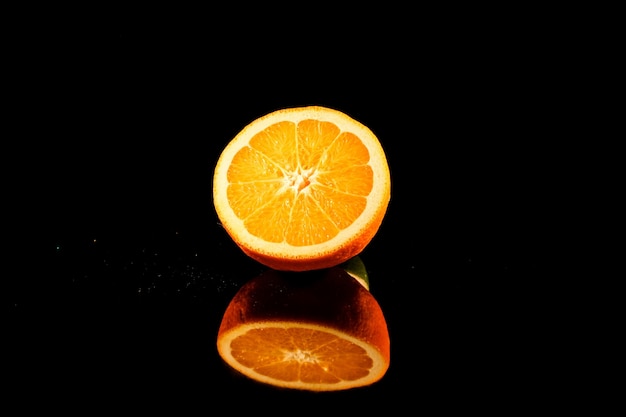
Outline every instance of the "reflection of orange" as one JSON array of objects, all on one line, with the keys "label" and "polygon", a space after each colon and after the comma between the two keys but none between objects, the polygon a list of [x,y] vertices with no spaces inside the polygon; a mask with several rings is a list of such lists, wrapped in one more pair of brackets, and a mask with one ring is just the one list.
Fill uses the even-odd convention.
[{"label": "reflection of orange", "polygon": [[243,374],[257,381],[281,387],[315,391],[334,391],[369,385],[381,379],[387,371],[390,360],[390,340],[383,312],[372,294],[341,268],[335,268],[305,273],[291,273],[269,270],[245,284],[233,298],[225,311],[218,333],[217,346],[220,356],[231,366]]},{"label": "reflection of orange", "polygon": [[390,175],[384,151],[375,135],[364,125],[341,112],[323,107],[312,106],[279,110],[257,119],[245,127],[224,149],[216,165],[213,181],[214,205],[221,223],[237,245],[252,258],[274,269],[300,271],[333,267],[356,255],[369,243],[380,227],[390,198]]}]

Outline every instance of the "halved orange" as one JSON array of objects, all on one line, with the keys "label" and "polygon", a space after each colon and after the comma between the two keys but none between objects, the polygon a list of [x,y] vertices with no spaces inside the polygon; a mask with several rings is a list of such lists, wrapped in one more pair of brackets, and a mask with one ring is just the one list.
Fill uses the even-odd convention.
[{"label": "halved orange", "polygon": [[280,270],[301,271],[333,267],[360,253],[376,234],[383,220],[390,198],[390,172],[384,151],[378,139],[369,128],[340,111],[318,106],[308,106],[278,110],[252,121],[230,141],[221,154],[215,168],[213,180],[213,197],[215,209],[222,225],[237,245],[252,258],[272,268]]},{"label": "halved orange", "polygon": [[383,312],[373,295],[343,269],[335,267],[319,271],[294,273],[269,270],[244,284],[227,306],[218,331],[217,346],[219,354],[228,365],[255,381],[279,387],[313,391],[337,391],[370,385],[380,380],[388,369],[390,362],[390,339]]}]

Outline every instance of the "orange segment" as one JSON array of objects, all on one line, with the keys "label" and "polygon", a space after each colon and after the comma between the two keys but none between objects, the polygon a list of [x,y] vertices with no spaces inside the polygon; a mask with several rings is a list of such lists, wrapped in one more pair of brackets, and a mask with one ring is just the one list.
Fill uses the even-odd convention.
[{"label": "orange segment", "polygon": [[272,125],[261,131],[250,139],[250,146],[273,162],[287,172],[295,170],[298,166],[297,154],[293,150],[297,147],[296,136],[296,125],[292,122],[283,121]]},{"label": "orange segment", "polygon": [[380,226],[390,198],[390,176],[384,152],[376,136],[365,126],[341,112],[323,107],[313,106],[280,110],[257,119],[244,128],[224,149],[216,166],[213,185],[214,206],[222,224],[237,245],[251,257],[275,269],[299,271],[324,268],[337,265],[358,254],[371,240]]},{"label": "orange segment", "polygon": [[349,167],[363,165],[367,164],[369,160],[369,152],[359,137],[350,132],[344,132],[330,145],[326,152],[320,168],[327,171],[336,170],[340,170]]},{"label": "orange segment", "polygon": [[368,165],[346,165],[346,167],[330,171],[320,171],[316,178],[317,185],[326,187],[330,190],[336,189],[338,191],[348,194],[366,197],[369,195],[372,189],[373,175],[372,168]]},{"label": "orange segment", "polygon": [[231,163],[228,170],[228,180],[229,184],[253,183],[251,184],[260,183],[266,181],[274,181],[279,182],[283,180],[284,176],[280,165],[272,161],[268,156],[253,148],[249,147],[244,147],[236,154]]},{"label": "orange segment", "polygon": [[340,191],[335,188],[321,189],[319,188],[310,192],[321,209],[332,221],[335,226],[339,229],[344,229],[352,224],[356,220],[366,207],[367,202],[365,198],[361,196],[349,194]]},{"label": "orange segment", "polygon": [[297,196],[293,204],[292,219],[300,219],[299,223],[295,221],[290,221],[285,234],[286,243],[295,246],[301,246],[312,245],[327,241],[336,235],[339,231],[337,225],[333,223],[332,219],[319,203],[315,201],[315,195],[310,193]]},{"label": "orange segment", "polygon": [[340,130],[334,123],[308,119],[310,120],[304,120],[298,123],[297,128],[298,147],[296,151],[297,152],[299,165],[306,170],[313,168],[320,169],[324,169],[324,165],[320,166],[320,162],[324,156],[328,156],[327,149],[340,134]]}]

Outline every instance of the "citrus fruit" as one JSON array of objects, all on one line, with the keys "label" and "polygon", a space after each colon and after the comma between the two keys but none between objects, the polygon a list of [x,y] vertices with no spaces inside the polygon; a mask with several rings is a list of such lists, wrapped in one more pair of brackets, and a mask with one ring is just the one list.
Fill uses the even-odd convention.
[{"label": "citrus fruit", "polygon": [[383,220],[390,198],[390,172],[384,151],[378,139],[369,128],[340,111],[318,106],[309,106],[278,110],[254,120],[242,129],[224,148],[217,162],[213,177],[213,199],[216,212],[223,227],[237,245],[250,257],[276,270],[300,271],[327,268],[337,265],[360,253],[376,234]]},{"label": "citrus fruit", "polygon": [[219,354],[226,363],[240,373],[256,381],[278,387],[314,391],[336,391],[371,385],[383,377],[390,364],[390,341],[386,322],[381,308],[372,294],[341,268],[334,267],[320,271],[306,272],[283,272],[271,269],[244,284],[227,306],[218,331],[217,346]]}]

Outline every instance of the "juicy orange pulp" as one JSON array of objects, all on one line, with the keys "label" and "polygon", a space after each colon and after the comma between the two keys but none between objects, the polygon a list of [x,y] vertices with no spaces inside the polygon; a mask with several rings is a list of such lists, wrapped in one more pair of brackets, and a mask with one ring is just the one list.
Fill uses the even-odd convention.
[{"label": "juicy orange pulp", "polygon": [[268,242],[284,242],[296,246],[312,245],[327,241],[351,224],[364,211],[373,181],[373,170],[368,164],[369,156],[368,150],[354,134],[342,132],[332,123],[313,120],[304,120],[296,124],[292,122],[280,122],[253,136],[248,145],[235,155],[228,171],[228,198],[238,217],[243,219],[249,232]]}]

